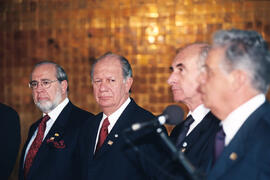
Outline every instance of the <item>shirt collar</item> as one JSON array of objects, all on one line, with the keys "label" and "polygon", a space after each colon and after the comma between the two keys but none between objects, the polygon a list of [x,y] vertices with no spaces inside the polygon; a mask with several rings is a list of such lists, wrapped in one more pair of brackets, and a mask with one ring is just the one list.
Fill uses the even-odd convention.
[{"label": "shirt collar", "polygon": [[[67,104],[68,104],[69,100],[68,98],[65,98],[61,103],[50,112],[48,114],[50,118],[49,122],[50,121],[52,120],[55,121],[61,112]],[[44,116],[47,114],[43,113],[43,117]]]},{"label": "shirt collar", "polygon": [[[130,103],[131,99],[128,97],[128,99],[113,113],[108,117],[108,119],[110,123],[110,126],[109,124],[108,128],[109,133],[119,118],[122,113],[128,105]],[[107,117],[103,112],[103,116],[102,121]]]},{"label": "shirt collar", "polygon": [[187,134],[188,136],[203,119],[210,110],[207,108],[202,104],[200,105],[196,108],[195,109],[192,113],[191,110],[188,114],[188,115],[192,115],[192,116],[194,120],[194,121],[190,126]]},{"label": "shirt collar", "polygon": [[258,94],[243,104],[241,105],[229,114],[221,123],[223,127],[223,129],[226,135],[225,140],[225,145],[228,145],[234,136],[240,128],[242,125],[255,110],[264,103],[266,99],[264,94]]},{"label": "shirt collar", "polygon": [[210,110],[207,108],[202,104],[200,105],[196,108],[195,109],[195,110],[191,112],[190,110],[188,114],[188,115],[192,115],[192,116],[195,121],[196,123],[196,121],[199,122],[203,119]]}]

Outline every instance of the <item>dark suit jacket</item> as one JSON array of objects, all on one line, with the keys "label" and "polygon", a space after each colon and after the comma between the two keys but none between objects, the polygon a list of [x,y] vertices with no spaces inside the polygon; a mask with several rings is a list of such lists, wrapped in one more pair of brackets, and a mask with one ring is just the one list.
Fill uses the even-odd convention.
[{"label": "dark suit jacket", "polygon": [[1,140],[2,145],[0,149],[1,158],[0,165],[0,179],[3,180],[7,180],[11,173],[17,158],[18,153],[21,140],[20,131],[20,124],[19,117],[16,111],[12,109],[12,108],[0,103],[0,122],[1,120],[0,133]]},{"label": "dark suit jacket", "polygon": [[[76,148],[80,130],[86,121],[90,121],[93,116],[92,114],[79,108],[75,106],[70,102],[69,102],[62,111],[51,128],[44,140],[39,150],[36,155],[28,174],[27,180],[65,180],[72,179],[72,173],[74,169],[73,164],[74,151]],[[26,148],[28,143],[38,126],[42,119],[33,124],[30,128],[27,140],[24,146],[21,157],[20,166],[19,179],[24,180],[23,162]],[[52,137],[56,138],[52,141],[50,141],[51,136]],[[60,144],[60,142],[64,142],[64,144]]]},{"label": "dark suit jacket", "polygon": [[[184,140],[181,147],[180,151],[184,152],[185,156],[189,159],[192,164],[201,171],[207,174],[210,170],[212,165],[213,154],[214,154],[213,150],[213,145],[215,141],[215,135],[218,129],[220,121],[210,112],[203,118],[203,119],[191,132]],[[175,127],[170,135],[170,137],[175,144],[184,124],[184,122],[181,123]],[[181,174],[181,172],[187,180],[189,177],[185,170],[184,170],[182,166],[181,166],[179,170],[175,169],[175,173]]]},{"label": "dark suit jacket", "polygon": [[241,127],[229,144],[224,150],[211,171],[208,178],[210,180],[221,180],[219,179],[229,180],[227,179],[234,180],[244,179],[253,180],[270,180],[270,114],[270,106],[269,102],[266,102],[258,108],[255,112],[251,114]]},{"label": "dark suit jacket", "polygon": [[[78,174],[77,179],[86,180],[106,180],[110,179],[115,180],[132,180],[157,179],[156,175],[158,171],[155,166],[160,165],[165,155],[161,153],[163,146],[160,144],[160,140],[156,133],[151,128],[125,134],[123,131],[127,128],[130,128],[132,124],[151,120],[155,117],[151,113],[141,108],[132,100],[123,112],[110,132],[102,146],[96,154],[94,154],[95,142],[99,124],[102,118],[102,113],[97,115],[95,121],[89,122],[82,132],[78,154],[78,161],[77,163],[81,170]],[[139,154],[135,152],[133,148],[126,142],[125,135],[129,138],[132,143],[136,145],[135,149],[137,148],[140,152]],[[152,162],[147,161],[151,159]]]}]

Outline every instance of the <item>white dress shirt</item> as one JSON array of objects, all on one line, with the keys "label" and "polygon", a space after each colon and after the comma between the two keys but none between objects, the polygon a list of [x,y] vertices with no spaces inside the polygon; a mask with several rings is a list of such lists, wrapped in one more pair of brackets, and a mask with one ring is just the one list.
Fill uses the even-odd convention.
[{"label": "white dress shirt", "polygon": [[222,121],[221,122],[224,131],[226,135],[225,138],[225,146],[227,146],[233,138],[237,132],[243,124],[254,111],[265,102],[265,98],[266,99],[264,94],[260,94],[255,96],[237,108],[233,111]]},{"label": "white dress shirt", "polygon": [[[120,107],[120,108],[110,115],[108,118],[110,125],[108,127],[108,133],[110,133],[110,132],[119,118],[122,113],[128,105],[130,103],[131,99],[129,97]],[[97,142],[98,144],[100,130],[102,126],[103,122],[107,117],[103,112],[103,116],[101,121],[99,125],[98,132],[96,137],[95,148],[96,150]]]},{"label": "white dress shirt", "polygon": [[[50,118],[46,123],[46,128],[44,134],[43,141],[44,139],[53,125],[56,120],[57,119],[59,115],[67,104],[68,104],[69,100],[68,98],[65,98],[64,101],[63,101],[54,109],[50,112],[48,114]],[[24,157],[24,162],[26,157],[26,156],[37,134],[38,128],[37,128],[29,142],[26,149]],[[43,113],[43,117],[47,114]]]},{"label": "white dress shirt", "polygon": [[207,108],[202,104],[200,105],[196,108],[195,109],[192,113],[191,110],[188,114],[188,116],[191,115],[192,115],[192,116],[194,120],[195,121],[191,124],[188,132],[187,135],[189,135],[194,128],[198,125],[207,114],[210,110]]}]

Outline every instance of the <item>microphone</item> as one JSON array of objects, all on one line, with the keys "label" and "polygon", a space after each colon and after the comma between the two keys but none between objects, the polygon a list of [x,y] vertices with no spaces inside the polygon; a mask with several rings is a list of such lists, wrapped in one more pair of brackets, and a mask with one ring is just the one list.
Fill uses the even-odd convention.
[{"label": "microphone", "polygon": [[176,105],[169,105],[163,112],[163,113],[152,120],[147,122],[137,123],[136,123],[131,126],[132,127],[126,130],[129,131],[136,131],[149,126],[155,126],[153,127],[164,125],[162,124],[176,125],[183,121],[184,114],[184,110],[180,107]]}]

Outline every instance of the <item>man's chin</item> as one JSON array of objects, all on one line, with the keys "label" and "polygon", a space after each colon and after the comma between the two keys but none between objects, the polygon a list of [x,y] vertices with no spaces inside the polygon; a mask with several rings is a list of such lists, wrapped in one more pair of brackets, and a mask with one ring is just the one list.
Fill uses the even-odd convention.
[{"label": "man's chin", "polygon": [[174,97],[174,101],[177,102],[183,102],[184,97],[183,99],[183,97],[179,97],[179,95],[175,96]]},{"label": "man's chin", "polygon": [[50,112],[52,109],[52,103],[48,101],[42,101],[44,102],[40,102],[36,103],[37,107],[43,112]]}]

